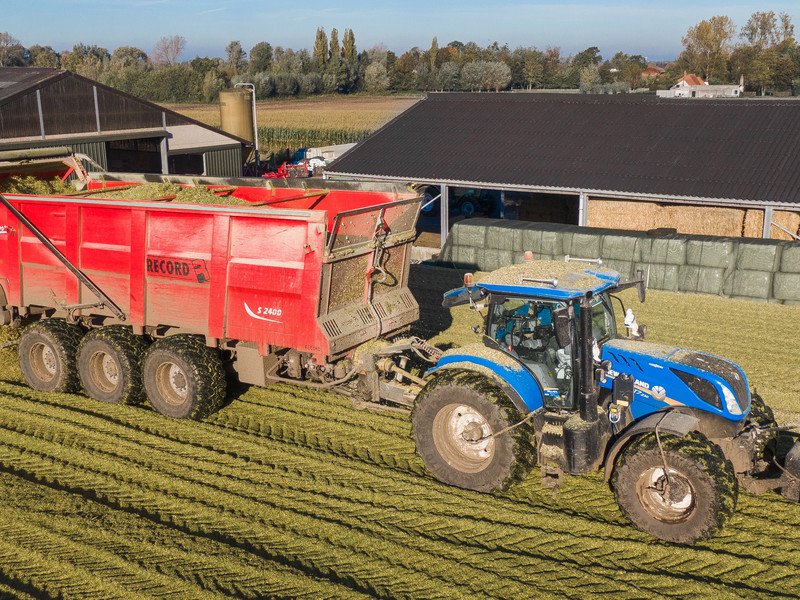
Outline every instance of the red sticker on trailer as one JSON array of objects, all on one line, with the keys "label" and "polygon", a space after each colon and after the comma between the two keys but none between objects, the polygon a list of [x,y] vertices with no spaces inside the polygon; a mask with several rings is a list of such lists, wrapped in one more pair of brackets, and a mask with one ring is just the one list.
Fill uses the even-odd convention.
[{"label": "red sticker on trailer", "polygon": [[202,283],[210,282],[210,278],[205,259],[185,259],[160,256],[150,256],[146,258],[146,270],[148,275]]}]

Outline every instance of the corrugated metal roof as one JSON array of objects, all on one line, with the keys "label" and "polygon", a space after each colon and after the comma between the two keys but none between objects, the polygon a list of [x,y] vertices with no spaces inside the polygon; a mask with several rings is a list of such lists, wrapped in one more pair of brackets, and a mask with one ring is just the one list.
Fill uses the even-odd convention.
[{"label": "corrugated metal roof", "polygon": [[0,105],[18,94],[35,88],[42,83],[50,79],[61,75],[63,71],[53,68],[0,68]]},{"label": "corrugated metal roof", "polygon": [[629,94],[612,96],[508,93],[446,93],[429,95],[330,165],[328,172],[336,174],[457,183],[596,191],[653,196],[787,203],[800,203],[800,101],[789,99],[671,99]]}]

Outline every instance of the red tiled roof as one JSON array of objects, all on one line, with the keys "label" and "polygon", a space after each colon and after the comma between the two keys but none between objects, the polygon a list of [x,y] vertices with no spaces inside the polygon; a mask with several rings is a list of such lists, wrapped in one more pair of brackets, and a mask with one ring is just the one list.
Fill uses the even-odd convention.
[{"label": "red tiled roof", "polygon": [[683,81],[688,85],[704,85],[705,81],[700,77],[696,75],[692,74],[687,74],[680,78],[676,83],[676,85]]},{"label": "red tiled roof", "polygon": [[644,77],[652,77],[657,76],[663,73],[664,69],[651,65],[649,65],[642,71],[641,76]]}]

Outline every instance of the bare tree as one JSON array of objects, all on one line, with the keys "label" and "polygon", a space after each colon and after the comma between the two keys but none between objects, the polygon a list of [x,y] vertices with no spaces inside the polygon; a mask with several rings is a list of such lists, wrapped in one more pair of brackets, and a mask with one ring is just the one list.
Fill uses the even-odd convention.
[{"label": "bare tree", "polygon": [[24,62],[24,56],[25,52],[24,48],[20,45],[19,41],[7,32],[0,32],[0,66],[21,66]]},{"label": "bare tree", "polygon": [[151,57],[152,62],[157,65],[166,66],[172,66],[176,64],[179,56],[185,48],[186,44],[186,40],[181,36],[175,35],[173,36],[165,36],[159,39],[154,46]]}]

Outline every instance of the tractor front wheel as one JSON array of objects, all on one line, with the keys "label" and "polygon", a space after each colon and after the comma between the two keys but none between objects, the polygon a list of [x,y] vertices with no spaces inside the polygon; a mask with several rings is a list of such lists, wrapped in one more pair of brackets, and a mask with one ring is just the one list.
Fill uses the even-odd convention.
[{"label": "tractor front wheel", "polygon": [[447,372],[439,375],[425,387],[418,397],[412,413],[412,433],[418,453],[422,458],[428,471],[436,478],[447,484],[483,492],[504,489],[525,476],[535,462],[534,437],[529,427],[525,425],[509,430],[505,429],[523,418],[505,393],[495,384],[482,375],[469,372]]},{"label": "tractor front wheel", "polygon": [[734,512],[738,495],[738,488],[732,464],[724,456],[720,448],[697,432],[682,438],[662,434],[660,449],[654,434],[646,434],[635,440],[625,449],[614,472],[612,484],[620,510],[636,527],[662,540],[684,544],[691,544],[709,537],[722,527]]}]

